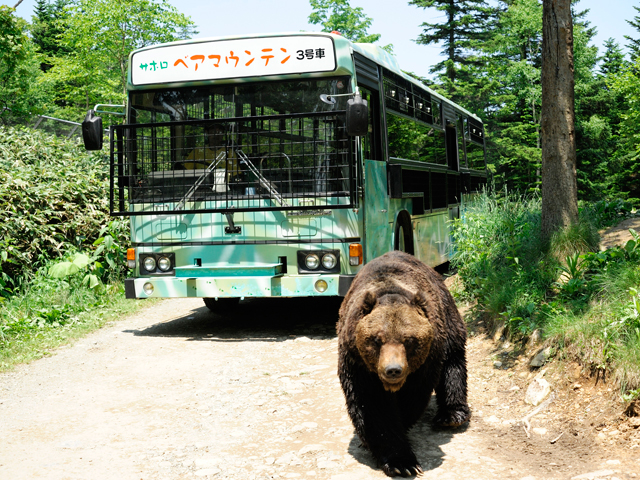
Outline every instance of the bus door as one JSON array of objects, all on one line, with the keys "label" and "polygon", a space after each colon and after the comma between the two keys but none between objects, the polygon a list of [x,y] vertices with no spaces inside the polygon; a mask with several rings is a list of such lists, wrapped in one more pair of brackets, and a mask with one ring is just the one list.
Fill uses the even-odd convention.
[{"label": "bus door", "polygon": [[363,233],[364,261],[369,261],[389,251],[392,232],[388,214],[387,167],[382,154],[382,147],[380,121],[380,85],[378,65],[359,55],[354,54],[356,68],[357,84],[363,99],[367,100],[369,115],[369,130],[367,135],[359,137],[361,157],[358,162],[362,169],[362,182],[364,193],[362,204],[364,212],[364,229]]},{"label": "bus door", "polygon": [[[461,201],[461,193],[462,191],[460,167],[464,160],[464,146],[459,144],[458,123],[456,114],[445,117],[446,156],[449,169],[447,175],[447,202],[449,206],[449,220],[459,218],[459,205]],[[449,241],[454,241],[451,237]]]},{"label": "bus door", "polygon": [[455,118],[451,119],[447,118],[445,121],[446,151],[448,166],[450,170],[458,172],[460,165],[459,159],[458,138]]}]

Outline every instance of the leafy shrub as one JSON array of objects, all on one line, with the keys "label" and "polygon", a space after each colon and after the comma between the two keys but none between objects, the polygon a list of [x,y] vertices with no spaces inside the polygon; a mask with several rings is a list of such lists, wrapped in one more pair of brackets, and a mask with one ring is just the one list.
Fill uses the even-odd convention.
[{"label": "leafy shrub", "polygon": [[0,284],[0,294],[9,292],[52,258],[61,258],[68,252],[90,244],[101,235],[102,228],[109,223],[108,206],[108,167],[103,154],[88,154],[82,146],[67,140],[26,129],[0,126],[0,270],[4,284]]},{"label": "leafy shrub", "polygon": [[580,208],[580,223],[560,232],[546,245],[540,238],[540,204],[538,198],[484,193],[477,197],[474,202],[464,207],[462,218],[454,223],[455,250],[451,262],[457,269],[466,294],[475,299],[485,318],[505,325],[512,336],[524,338],[535,329],[541,329],[548,338],[563,348],[567,357],[572,357],[602,375],[612,373],[623,392],[640,387],[640,243],[640,236],[631,229],[632,239],[621,245],[600,252],[597,228],[616,218],[620,220],[634,212],[626,212],[625,203],[615,202]]},{"label": "leafy shrub", "polygon": [[604,200],[598,201],[587,208],[590,214],[594,216],[599,226],[609,226],[614,224],[625,218],[633,215],[633,206],[631,202],[620,199],[615,199],[610,201]]},{"label": "leafy shrub", "polygon": [[536,328],[540,315],[536,306],[543,300],[549,284],[554,280],[555,270],[543,262],[544,255],[540,235],[540,201],[539,197],[507,194],[483,193],[470,204],[464,206],[462,218],[454,223],[455,250],[451,260],[452,265],[457,268],[466,292],[478,301],[480,307],[495,318],[502,318],[512,332],[526,333]]}]

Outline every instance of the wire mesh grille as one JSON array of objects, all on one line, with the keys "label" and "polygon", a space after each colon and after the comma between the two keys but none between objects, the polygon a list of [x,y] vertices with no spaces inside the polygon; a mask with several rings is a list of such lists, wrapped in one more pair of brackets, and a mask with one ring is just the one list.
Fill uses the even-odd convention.
[{"label": "wire mesh grille", "polygon": [[111,210],[114,215],[138,215],[153,212],[196,212],[346,208],[353,206],[354,186],[353,140],[346,135],[344,111],[330,113],[251,116],[212,120],[140,124],[114,127],[111,140],[112,164]]}]

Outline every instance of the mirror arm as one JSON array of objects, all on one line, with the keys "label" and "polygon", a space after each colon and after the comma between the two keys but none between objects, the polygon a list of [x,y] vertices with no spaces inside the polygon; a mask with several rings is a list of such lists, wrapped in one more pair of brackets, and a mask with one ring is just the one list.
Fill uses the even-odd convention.
[{"label": "mirror arm", "polygon": [[[125,116],[125,105],[107,104],[96,104],[93,110],[97,114],[104,114],[120,116]],[[122,109],[122,111],[116,111],[104,110],[105,106],[107,108],[115,108]]]}]

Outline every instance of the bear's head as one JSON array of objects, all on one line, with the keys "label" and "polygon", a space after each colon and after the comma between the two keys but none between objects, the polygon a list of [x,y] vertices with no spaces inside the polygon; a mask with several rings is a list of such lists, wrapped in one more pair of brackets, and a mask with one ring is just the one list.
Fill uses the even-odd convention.
[{"label": "bear's head", "polygon": [[386,294],[380,297],[369,291],[363,296],[362,307],[362,315],[355,329],[355,342],[360,355],[369,370],[376,373],[387,391],[396,392],[403,386],[409,374],[417,370],[427,359],[434,336],[434,329],[427,317],[427,299],[419,292],[412,297],[404,294]]}]

